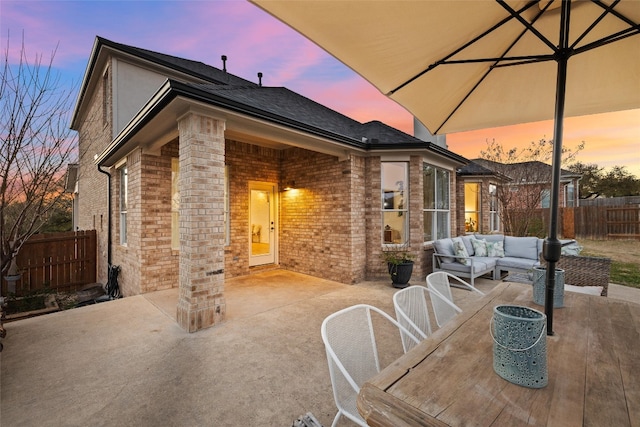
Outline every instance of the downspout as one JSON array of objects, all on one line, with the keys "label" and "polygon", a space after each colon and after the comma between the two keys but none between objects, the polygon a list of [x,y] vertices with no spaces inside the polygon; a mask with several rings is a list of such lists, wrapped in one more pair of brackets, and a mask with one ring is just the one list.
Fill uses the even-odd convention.
[{"label": "downspout", "polygon": [[108,172],[101,169],[101,165],[97,165],[98,171],[108,176],[108,198],[107,202],[108,216],[108,237],[107,258],[108,266],[110,269],[112,262],[112,221],[111,198],[111,181],[112,175]]}]

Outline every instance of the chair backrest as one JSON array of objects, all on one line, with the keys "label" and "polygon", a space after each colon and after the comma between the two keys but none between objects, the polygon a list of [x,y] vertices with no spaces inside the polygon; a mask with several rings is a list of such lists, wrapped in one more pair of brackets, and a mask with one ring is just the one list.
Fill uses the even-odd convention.
[{"label": "chair backrest", "polygon": [[[413,285],[396,292],[393,296],[394,305],[397,322],[418,338],[423,339],[427,338],[432,332],[427,305],[426,296],[428,289],[422,286]],[[405,352],[416,346],[415,341],[401,330],[403,348]]]},{"label": "chair backrest", "polygon": [[443,326],[457,315],[463,311],[460,308],[454,304],[448,276],[450,276],[445,272],[435,272],[428,275],[426,279],[434,314],[434,316],[439,327]]},{"label": "chair backrest", "polygon": [[334,397],[338,410],[334,424],[342,413],[348,418],[361,425],[366,425],[356,409],[356,398],[361,386],[380,371],[380,362],[372,318],[372,313],[377,313],[381,319],[391,322],[391,325],[411,337],[416,343],[420,341],[390,316],[378,308],[368,305],[360,304],[343,309],[330,315],[323,321],[321,328],[321,336],[325,345]]}]

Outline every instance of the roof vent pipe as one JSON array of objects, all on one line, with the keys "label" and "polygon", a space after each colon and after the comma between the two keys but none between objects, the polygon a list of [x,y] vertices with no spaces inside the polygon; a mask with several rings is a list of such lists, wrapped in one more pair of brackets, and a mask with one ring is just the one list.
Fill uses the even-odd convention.
[{"label": "roof vent pipe", "polygon": [[222,55],[221,57],[223,64],[223,70],[226,74],[227,71],[226,66],[227,57],[226,55]]},{"label": "roof vent pipe", "polygon": [[257,74],[259,81],[259,86],[262,86],[262,80],[263,74],[262,72],[258,72]]}]

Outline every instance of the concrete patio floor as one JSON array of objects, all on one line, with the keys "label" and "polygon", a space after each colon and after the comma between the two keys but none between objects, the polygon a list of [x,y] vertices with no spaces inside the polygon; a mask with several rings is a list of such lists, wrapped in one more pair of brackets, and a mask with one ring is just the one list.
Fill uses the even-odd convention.
[{"label": "concrete patio floor", "polygon": [[[178,289],[157,292],[8,323],[4,349],[0,354],[0,426],[290,426],[297,417],[310,411],[326,427],[330,426],[336,410],[332,394],[324,348],[320,336],[320,324],[326,316],[342,308],[359,303],[370,303],[393,315],[392,296],[395,291],[387,281],[364,282],[357,285],[346,285],[282,270],[274,270],[226,281],[227,318],[223,324],[191,334],[182,330],[175,321]],[[610,298],[622,298],[640,303],[640,290],[614,286],[610,288]],[[476,295],[454,288],[454,298],[463,309]],[[498,282],[479,278],[477,288],[489,292]],[[353,425],[342,419],[342,426]]]}]

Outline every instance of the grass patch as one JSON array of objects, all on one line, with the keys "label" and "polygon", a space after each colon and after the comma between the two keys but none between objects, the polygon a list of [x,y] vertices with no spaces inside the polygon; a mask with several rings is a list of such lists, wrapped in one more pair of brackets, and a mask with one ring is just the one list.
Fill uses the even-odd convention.
[{"label": "grass patch", "polygon": [[636,288],[640,288],[640,267],[638,264],[613,261],[612,262],[610,273],[610,282]]}]

